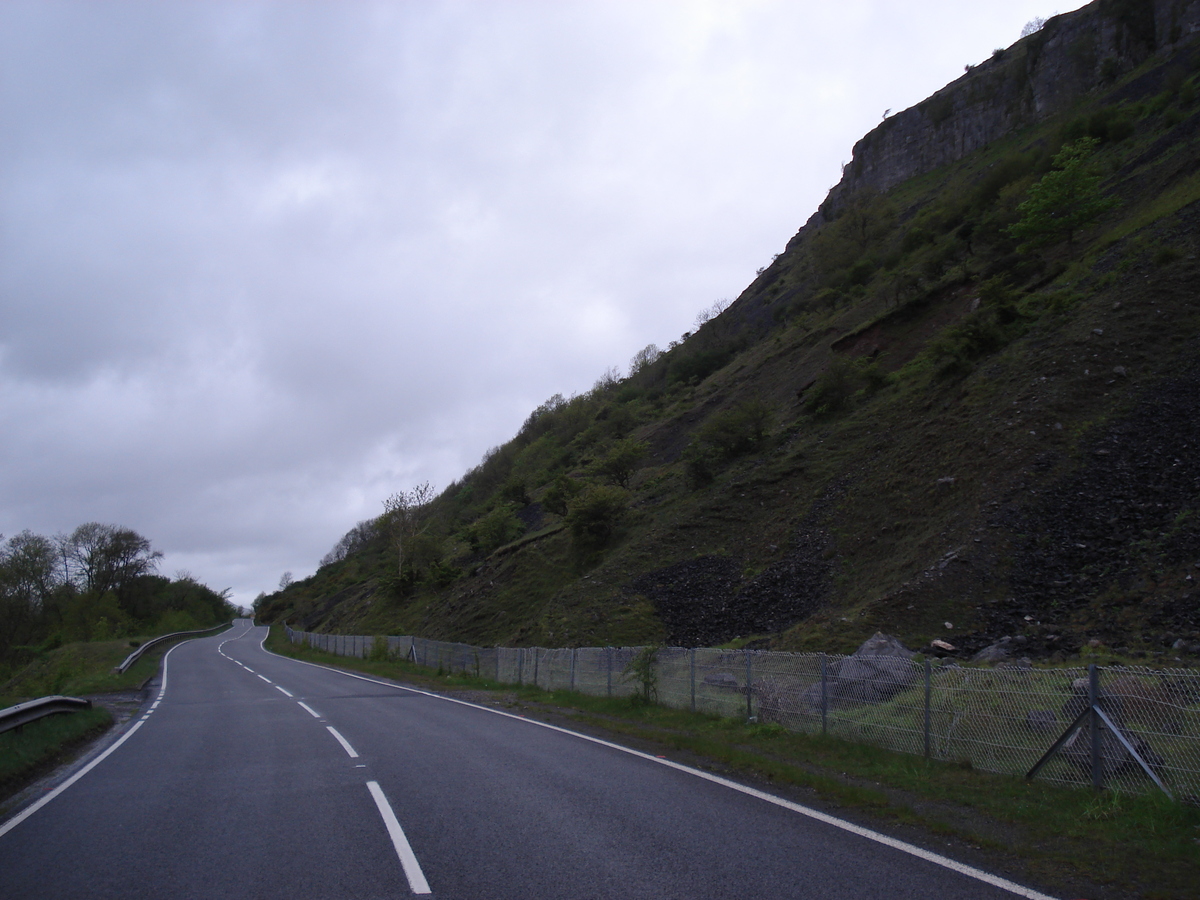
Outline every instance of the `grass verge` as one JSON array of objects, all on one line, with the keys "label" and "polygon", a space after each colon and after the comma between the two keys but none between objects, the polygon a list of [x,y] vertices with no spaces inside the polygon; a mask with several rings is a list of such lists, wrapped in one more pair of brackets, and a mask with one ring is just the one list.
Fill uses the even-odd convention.
[{"label": "grass verge", "polygon": [[85,695],[135,689],[156,672],[161,658],[169,649],[187,638],[166,642],[151,649],[124,673],[114,673],[113,669],[124,660],[135,647],[134,639],[144,643],[152,637],[69,644],[43,654],[19,671],[9,680],[0,685],[0,708],[30,699],[56,694]]},{"label": "grass verge", "polygon": [[0,798],[6,797],[20,788],[34,776],[59,762],[68,750],[101,734],[112,724],[112,717],[108,710],[96,706],[76,712],[49,716],[0,734]]},{"label": "grass verge", "polygon": [[768,783],[776,790],[799,792],[801,801],[834,804],[846,815],[882,827],[906,839],[1023,880],[1033,881],[1078,897],[1166,899],[1192,895],[1200,865],[1200,809],[1155,796],[1135,797],[1034,783],[831,738],[790,733],[777,725],[751,724],[657,706],[637,705],[627,698],[611,699],[500,684],[466,675],[436,673],[407,661],[351,659],[288,644],[280,629],[273,626],[267,647],[284,655],[374,674],[442,692],[470,692],[472,701],[512,708],[526,715],[610,737],[628,745],[670,754],[691,765],[728,772]]}]

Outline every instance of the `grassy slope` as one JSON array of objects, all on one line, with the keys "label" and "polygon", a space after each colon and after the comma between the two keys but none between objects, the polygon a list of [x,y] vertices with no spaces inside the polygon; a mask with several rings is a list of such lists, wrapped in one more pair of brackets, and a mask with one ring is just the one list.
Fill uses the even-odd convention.
[{"label": "grassy slope", "polygon": [[1190,895],[1200,857],[1200,811],[1168,802],[1163,797],[1116,797],[999,776],[838,740],[789,733],[775,725],[754,725],[681,711],[568,693],[498,685],[465,676],[437,676],[411,663],[347,659],[289,645],[275,627],[266,645],[274,652],[391,678],[426,689],[455,694],[472,702],[495,705],[677,759],[690,765],[727,772],[804,803],[833,804],[835,812],[987,868],[1052,887],[1066,896],[1172,898]]},{"label": "grassy slope", "polygon": [[[108,641],[72,643],[42,654],[0,686],[0,708],[38,697],[60,694],[77,696],[135,689],[156,672],[163,655],[178,641],[168,641],[149,650],[123,673],[114,673],[113,669],[123,661],[135,647],[130,639]],[[143,643],[151,638],[140,638]]]},{"label": "grassy slope", "polygon": [[[305,621],[310,628],[358,633],[401,632],[490,644],[578,645],[656,641],[672,636],[651,596],[631,588],[637,576],[708,555],[728,560],[738,574],[732,593],[805,557],[809,581],[785,583],[787,590],[804,589],[820,599],[816,609],[771,632],[773,647],[850,649],[877,628],[917,645],[948,636],[962,646],[981,646],[998,633],[1012,633],[1024,619],[1014,614],[997,618],[992,607],[1011,594],[1010,571],[1026,540],[1020,515],[1051,487],[1088,465],[1081,449],[1097,432],[1137,408],[1148,389],[1194,363],[1197,311],[1196,200],[1200,199],[1195,89],[1159,94],[1162,70],[1176,64],[1155,60],[1104,95],[1091,96],[1070,113],[994,143],[963,161],[897,186],[884,198],[880,232],[862,252],[881,261],[880,271],[859,287],[845,287],[845,273],[821,274],[821,244],[804,234],[752,284],[733,307],[637,379],[589,398],[587,428],[556,442],[514,440],[508,475],[524,479],[535,501],[562,470],[580,479],[622,434],[647,442],[646,465],[633,477],[630,514],[612,547],[602,554],[579,554],[566,530],[480,556],[465,549],[463,528],[496,503],[496,485],[479,490],[490,469],[487,463],[434,504],[445,538],[443,549],[466,574],[446,587],[422,586],[405,597],[387,585],[391,558],[382,545],[324,569],[263,603],[263,617]],[[1072,244],[1048,250],[1041,270],[1030,274],[1014,262],[998,231],[1068,133],[1069,123],[1108,105],[1133,125],[1132,135],[1103,144],[1095,162],[1106,175],[1104,190],[1122,204]],[[763,452],[733,460],[708,486],[688,487],[680,452],[706,420],[740,402],[760,398],[773,408],[775,438]],[[929,347],[971,314],[972,302],[997,269],[1017,287],[1021,318],[1002,345],[943,376]],[[836,416],[814,417],[796,392],[828,370],[838,355],[850,358],[880,348],[877,364],[890,380],[877,391],[860,393]],[[672,382],[665,374],[680,359],[708,348],[741,348],[725,366],[697,382]],[[1080,615],[1056,622],[1053,610],[1034,609],[1033,645],[1041,632],[1068,629],[1085,639],[1093,622]],[[930,273],[902,311],[895,311],[889,279],[895,272]],[[1030,164],[998,190],[995,200],[971,204],[996,169],[1021,158]],[[1130,653],[1158,652],[1160,632],[1135,618],[1125,624],[1145,639],[1126,641]],[[1169,578],[1141,598],[1149,616],[1180,586]],[[821,285],[842,278],[842,301],[833,307],[821,300]],[[979,224],[970,249],[951,225],[965,217]],[[735,616],[718,640],[750,636]],[[920,227],[929,240],[905,250],[905,235]],[[952,566],[937,566],[948,552],[959,551]]]}]

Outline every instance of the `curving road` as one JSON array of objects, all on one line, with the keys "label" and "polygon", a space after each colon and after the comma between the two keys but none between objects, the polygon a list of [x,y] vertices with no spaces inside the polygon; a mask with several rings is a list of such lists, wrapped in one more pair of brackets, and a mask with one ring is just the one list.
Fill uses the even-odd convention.
[{"label": "curving road", "polygon": [[0,825],[0,898],[282,898],[308,900],[425,896],[445,900],[648,898],[820,898],[828,900],[1049,897],[788,802],[681,765],[512,715],[270,654],[260,646],[268,631],[243,620],[223,634],[178,645],[166,655],[157,700],[114,744],[56,790]]}]

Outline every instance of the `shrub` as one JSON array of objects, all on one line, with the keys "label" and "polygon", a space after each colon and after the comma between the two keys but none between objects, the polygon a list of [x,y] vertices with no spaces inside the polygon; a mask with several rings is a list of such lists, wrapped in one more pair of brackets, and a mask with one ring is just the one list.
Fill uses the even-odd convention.
[{"label": "shrub", "polygon": [[624,678],[633,680],[637,686],[637,692],[633,698],[634,704],[649,705],[656,703],[658,698],[658,674],[655,666],[657,654],[660,648],[656,646],[643,647],[631,660],[622,673]]},{"label": "shrub", "polygon": [[576,480],[565,474],[560,474],[554,481],[543,497],[542,504],[544,508],[558,515],[563,516],[567,515],[570,502],[582,490],[582,485]]},{"label": "shrub", "polygon": [[647,453],[647,445],[643,442],[626,439],[616,444],[595,467],[597,473],[619,487],[626,488],[630,479]]},{"label": "shrub", "polygon": [[621,488],[605,485],[592,485],[581,492],[570,504],[566,520],[577,546],[597,549],[607,544],[626,515],[628,504],[628,493]]},{"label": "shrub", "polygon": [[734,355],[733,349],[728,347],[698,351],[671,360],[668,370],[668,383],[701,381],[727,364]]},{"label": "shrub", "polygon": [[372,639],[371,647],[368,659],[374,661],[387,661],[393,658],[386,635],[375,635]]},{"label": "shrub", "polygon": [[524,531],[524,527],[509,504],[500,504],[474,524],[468,531],[467,538],[474,550],[487,554],[517,538]]},{"label": "shrub", "polygon": [[843,357],[835,357],[827,368],[806,393],[804,407],[806,412],[818,418],[833,416],[847,408],[858,387],[856,382],[853,362]]},{"label": "shrub", "polygon": [[705,486],[713,481],[719,462],[711,448],[693,438],[683,452],[682,457],[685,468],[685,479],[689,488],[695,489]]},{"label": "shrub", "polygon": [[527,489],[527,484],[524,478],[515,475],[507,479],[500,489],[499,494],[501,501],[524,506],[528,505],[530,501]]},{"label": "shrub", "polygon": [[774,414],[770,407],[759,399],[740,402],[730,409],[715,414],[698,432],[699,441],[713,448],[720,457],[727,459],[755,451],[764,446],[774,421]]}]

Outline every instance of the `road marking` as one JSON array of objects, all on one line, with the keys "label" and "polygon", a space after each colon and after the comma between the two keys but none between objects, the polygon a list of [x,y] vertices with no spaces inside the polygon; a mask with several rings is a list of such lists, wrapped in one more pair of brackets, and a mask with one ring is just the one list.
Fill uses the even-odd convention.
[{"label": "road marking", "polygon": [[425,691],[371,678],[328,666],[283,656],[265,649],[265,634],[259,648],[275,656],[356,679],[476,709],[554,731],[638,757],[737,791],[918,858],[1030,900],[1057,900],[1051,896],[914,845],[787,800],[715,775],[604,740],[557,726],[476,704]]},{"label": "road marking", "polygon": [[415,855],[385,795],[377,782],[369,780],[367,787],[377,806],[401,863],[412,892],[419,895],[432,893]]},{"label": "road marking", "polygon": [[343,736],[331,726],[326,725],[327,729],[341,745],[351,758],[359,758],[359,755]]},{"label": "road marking", "polygon": [[[0,837],[6,834],[73,785],[115,751],[139,730],[149,716],[148,712],[138,720],[129,730],[98,756],[52,791],[0,826]],[[170,654],[188,641],[173,646],[163,657],[163,675],[161,687],[156,702],[161,701],[166,689],[167,679],[167,666]]]},{"label": "road marking", "polygon": [[297,701],[299,706],[306,710],[309,714],[318,719],[322,718],[322,716],[302,701]]},{"label": "road marking", "polygon": [[248,672],[256,674],[253,670],[248,667],[249,666],[243,666]]},{"label": "road marking", "polygon": [[288,697],[290,698],[294,698],[294,695],[279,685],[275,685],[276,689],[280,691]]},{"label": "road marking", "polygon": [[263,680],[269,684],[273,683],[269,680],[269,679],[264,676],[260,674],[257,674],[257,678],[258,677]]}]

